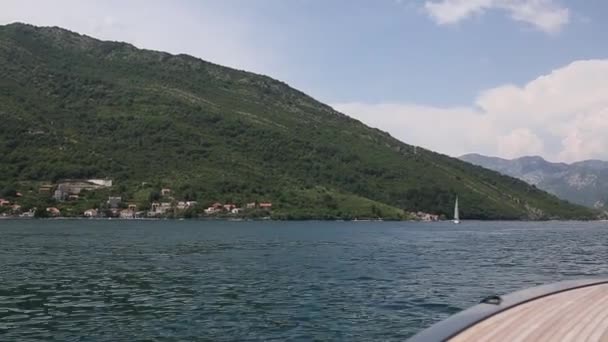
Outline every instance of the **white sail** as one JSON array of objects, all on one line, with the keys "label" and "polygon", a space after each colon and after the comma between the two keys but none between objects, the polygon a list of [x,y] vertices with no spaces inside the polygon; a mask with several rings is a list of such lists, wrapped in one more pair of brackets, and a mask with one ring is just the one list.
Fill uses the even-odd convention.
[{"label": "white sail", "polygon": [[454,223],[459,223],[459,212],[458,201],[458,197],[456,197],[454,211]]}]

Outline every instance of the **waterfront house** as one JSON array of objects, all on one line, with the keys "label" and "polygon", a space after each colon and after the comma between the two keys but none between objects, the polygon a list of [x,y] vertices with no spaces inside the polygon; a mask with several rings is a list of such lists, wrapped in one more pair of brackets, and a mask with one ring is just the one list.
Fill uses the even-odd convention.
[{"label": "waterfront house", "polygon": [[59,209],[55,207],[49,207],[45,209],[50,215],[56,217],[61,215],[61,213]]},{"label": "waterfront house", "polygon": [[268,210],[272,209],[272,203],[268,202],[263,202],[259,204],[259,206],[261,209],[265,209]]},{"label": "waterfront house", "polygon": [[172,208],[172,206],[170,202],[162,202],[158,208],[161,214],[165,214],[166,212],[171,210]]},{"label": "waterfront house", "polygon": [[111,208],[107,213],[109,217],[119,217],[120,213],[120,209],[116,208]]},{"label": "waterfront house", "polygon": [[221,208],[219,209],[213,206],[211,206],[204,210],[205,214],[209,215],[214,214],[220,212],[221,212]]},{"label": "waterfront house", "polygon": [[171,189],[167,188],[163,188],[162,190],[161,188],[161,195],[164,196],[169,196],[171,193],[172,192]]},{"label": "waterfront house", "polygon": [[10,205],[10,201],[9,201],[5,199],[0,199],[0,206],[8,206]]},{"label": "waterfront house", "polygon": [[134,211],[134,213],[137,209],[137,205],[132,203],[130,203],[127,208],[130,210]]},{"label": "waterfront house", "polygon": [[158,217],[160,214],[154,211],[151,210],[146,213],[147,217]]},{"label": "waterfront house", "polygon": [[438,221],[440,216],[432,214],[419,211],[419,212],[414,213],[410,213],[414,216],[419,220],[427,222],[436,221]]},{"label": "waterfront house", "polygon": [[21,217],[27,218],[31,218],[34,217],[35,213],[35,209],[30,209],[30,210],[19,215]]},{"label": "waterfront house", "polygon": [[84,214],[85,217],[97,217],[98,215],[98,211],[95,209],[89,209],[85,211]]},{"label": "waterfront house", "polygon": [[223,207],[226,211],[230,212],[237,207],[235,204],[226,204]]},{"label": "waterfront house", "polygon": [[255,209],[256,207],[256,203],[254,202],[249,202],[251,203],[247,203],[246,206],[247,209]]},{"label": "waterfront house", "polygon": [[131,219],[135,218],[135,211],[128,209],[123,209],[125,210],[121,210],[120,213],[119,217],[122,219]]},{"label": "waterfront house", "polygon": [[11,207],[11,211],[15,214],[19,213],[21,210],[21,205],[15,204],[14,203]]},{"label": "waterfront house", "polygon": [[188,206],[186,202],[184,201],[179,201],[176,206],[177,209],[180,210],[185,210]]},{"label": "waterfront house", "polygon": [[232,214],[240,214],[242,210],[241,208],[233,208],[231,211]]},{"label": "waterfront house", "polygon": [[115,196],[109,196],[108,199],[107,203],[110,208],[115,209],[119,207],[123,198]]},{"label": "waterfront house", "polygon": [[151,202],[151,209],[148,213],[148,216],[158,216],[166,214],[166,212],[172,209],[172,206],[170,202],[160,202],[162,203],[157,202],[153,202],[152,204]]},{"label": "waterfront house", "polygon": [[218,202],[213,203],[211,206],[204,210],[205,214],[211,215],[222,211],[224,209],[224,205]]},{"label": "waterfront house", "polygon": [[197,201],[186,201],[186,206],[190,208],[193,207],[195,207],[197,205]]}]

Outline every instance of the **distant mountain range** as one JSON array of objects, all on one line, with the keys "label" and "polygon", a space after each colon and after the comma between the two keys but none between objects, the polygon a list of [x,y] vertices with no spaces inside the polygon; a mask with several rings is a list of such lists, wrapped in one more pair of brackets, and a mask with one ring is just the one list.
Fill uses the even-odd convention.
[{"label": "distant mountain range", "polygon": [[590,160],[577,162],[570,164],[549,162],[538,156],[527,156],[511,160],[474,154],[468,154],[460,157],[461,160],[493,170],[522,180],[539,188],[571,202],[600,209],[608,209],[608,161]]}]

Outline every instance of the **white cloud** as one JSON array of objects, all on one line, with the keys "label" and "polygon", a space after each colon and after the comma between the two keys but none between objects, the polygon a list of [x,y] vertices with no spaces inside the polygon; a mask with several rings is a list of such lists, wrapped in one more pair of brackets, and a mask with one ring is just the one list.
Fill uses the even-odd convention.
[{"label": "white cloud", "polygon": [[479,15],[490,10],[499,10],[507,12],[512,19],[529,24],[538,29],[548,33],[556,33],[565,25],[569,22],[570,14],[568,9],[560,5],[553,0],[439,0],[437,1],[426,1],[424,7],[429,16],[437,23],[441,25],[454,24],[475,15]]},{"label": "white cloud", "polygon": [[517,128],[505,135],[497,137],[497,146],[498,154],[509,157],[515,157],[523,155],[537,155],[543,153],[543,141],[528,128]]},{"label": "white cloud", "polygon": [[455,156],[470,152],[476,152],[507,157],[515,157],[523,155],[541,155],[551,160],[573,161],[594,158],[608,160],[608,59],[577,61],[532,80],[523,86],[505,85],[482,91],[469,107],[443,108],[403,103],[376,104],[356,103],[334,104],[335,108],[367,123],[385,130],[405,142],[426,147]]}]

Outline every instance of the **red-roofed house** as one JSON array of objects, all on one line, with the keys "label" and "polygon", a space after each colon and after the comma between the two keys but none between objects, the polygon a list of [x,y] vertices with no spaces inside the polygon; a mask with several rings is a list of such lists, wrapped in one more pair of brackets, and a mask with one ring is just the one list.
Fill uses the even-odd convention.
[{"label": "red-roofed house", "polygon": [[224,208],[227,211],[231,211],[236,208],[236,205],[234,204],[226,204],[225,203]]},{"label": "red-roofed house", "polygon": [[46,211],[53,216],[60,216],[60,214],[61,214],[59,209],[55,207],[48,207],[50,208],[46,208]]},{"label": "red-roofed house", "polygon": [[262,209],[271,209],[272,207],[272,203],[268,202],[261,202],[263,203],[259,203],[259,207]]}]

